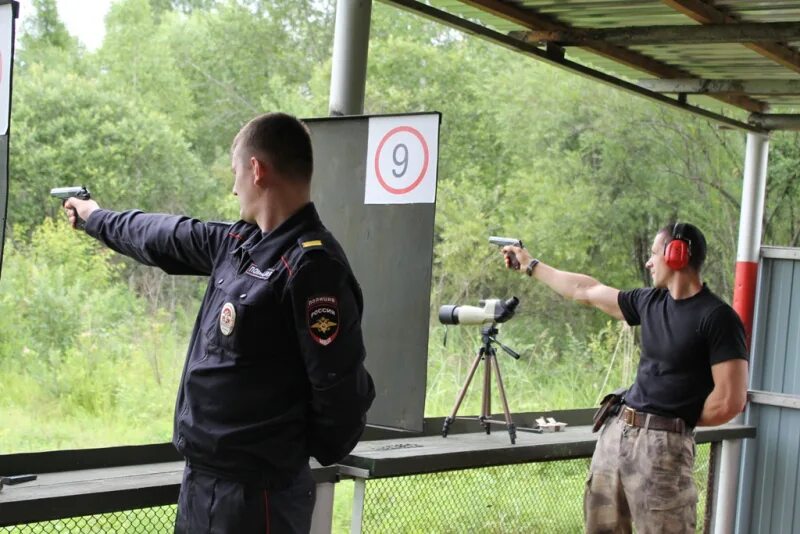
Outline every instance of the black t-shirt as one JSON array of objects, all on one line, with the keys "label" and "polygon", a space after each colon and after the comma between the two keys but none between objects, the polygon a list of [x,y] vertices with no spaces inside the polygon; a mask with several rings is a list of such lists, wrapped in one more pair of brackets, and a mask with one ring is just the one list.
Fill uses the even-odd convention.
[{"label": "black t-shirt", "polygon": [[645,288],[619,292],[618,302],[625,319],[632,326],[641,325],[641,356],[635,383],[625,396],[625,403],[635,409],[659,415],[682,418],[688,425],[694,427],[699,419],[705,400],[714,387],[710,366],[732,359],[748,359],[742,322],[734,310],[704,285],[699,293],[687,299],[674,300],[666,289]]}]

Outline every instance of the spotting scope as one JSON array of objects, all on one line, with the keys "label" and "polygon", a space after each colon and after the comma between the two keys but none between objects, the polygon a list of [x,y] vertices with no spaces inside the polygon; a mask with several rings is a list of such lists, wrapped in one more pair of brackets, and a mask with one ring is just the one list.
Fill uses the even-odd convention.
[{"label": "spotting scope", "polygon": [[479,301],[479,306],[457,305],[444,305],[439,308],[439,319],[441,323],[446,324],[476,325],[488,323],[502,323],[512,318],[519,303],[518,297],[512,297],[506,300],[498,299],[486,299]]}]

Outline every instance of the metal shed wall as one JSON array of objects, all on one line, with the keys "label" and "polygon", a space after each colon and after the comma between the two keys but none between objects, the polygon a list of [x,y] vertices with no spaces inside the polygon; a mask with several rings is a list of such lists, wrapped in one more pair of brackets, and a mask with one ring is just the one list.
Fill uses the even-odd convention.
[{"label": "metal shed wall", "polygon": [[746,417],[747,423],[758,427],[757,439],[744,442],[737,511],[736,533],[792,533],[800,531],[800,248],[762,247],[760,276],[756,305],[751,356],[750,402]]}]

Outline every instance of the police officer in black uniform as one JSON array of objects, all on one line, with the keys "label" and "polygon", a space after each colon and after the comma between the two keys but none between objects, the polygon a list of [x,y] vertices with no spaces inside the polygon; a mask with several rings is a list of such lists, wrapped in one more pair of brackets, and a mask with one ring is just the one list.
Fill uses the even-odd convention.
[{"label": "police officer in black uniform", "polygon": [[362,293],[339,243],[323,225],[309,196],[313,159],[308,129],[294,117],[272,112],[252,119],[235,138],[232,147],[233,194],[239,199],[241,220],[234,223],[209,223],[181,216],[103,210],[92,200],[69,199],[64,206],[74,227],[78,216],[86,222],[85,231],[116,251],[172,274],[209,276],[209,282],[191,339],[176,404],[173,443],[187,460],[180,492],[176,533],[309,532],[315,495],[308,457],[312,456],[325,466],[340,460],[352,450],[364,430],[366,413],[375,395],[372,379],[364,367],[365,351],[361,333]]}]

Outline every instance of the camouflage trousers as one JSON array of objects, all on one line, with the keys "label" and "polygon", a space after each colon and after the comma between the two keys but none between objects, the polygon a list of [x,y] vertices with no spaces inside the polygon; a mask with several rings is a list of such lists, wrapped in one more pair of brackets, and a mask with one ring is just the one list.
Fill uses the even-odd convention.
[{"label": "camouflage trousers", "polygon": [[584,498],[585,532],[593,534],[630,533],[634,524],[637,534],[672,533],[694,533],[696,528],[696,514],[697,492],[693,477],[695,444],[692,432],[677,433],[629,426],[617,415],[608,420],[601,430],[587,479]]}]

